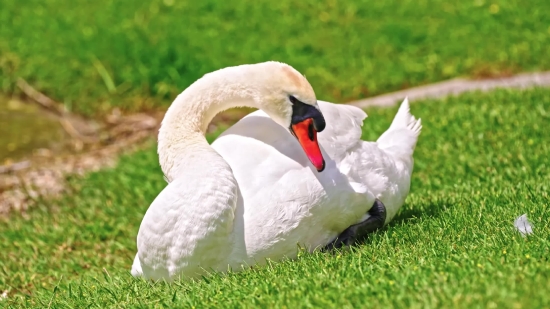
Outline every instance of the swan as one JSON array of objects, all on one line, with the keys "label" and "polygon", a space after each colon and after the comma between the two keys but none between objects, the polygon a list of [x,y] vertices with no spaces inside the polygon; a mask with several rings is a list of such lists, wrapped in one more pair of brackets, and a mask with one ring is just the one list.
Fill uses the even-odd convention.
[{"label": "swan", "polygon": [[[375,142],[360,141],[362,122],[368,116],[359,108],[318,101],[311,86],[304,76],[286,63],[270,62],[229,67],[207,74],[183,91],[174,101],[165,114],[158,136],[159,161],[168,183],[146,211],[137,235],[137,252],[131,270],[132,275],[146,279],[172,281],[179,278],[195,278],[212,271],[221,272],[231,269],[236,271],[271,260],[296,257],[299,245],[310,251],[320,248],[331,248],[348,244],[364,234],[389,222],[403,203],[408,194],[413,164],[412,156],[422,124],[410,114],[407,99],[403,102],[389,129]],[[240,106],[247,106],[259,109],[243,118],[209,145],[204,136],[208,124],[216,114],[226,109]]]}]

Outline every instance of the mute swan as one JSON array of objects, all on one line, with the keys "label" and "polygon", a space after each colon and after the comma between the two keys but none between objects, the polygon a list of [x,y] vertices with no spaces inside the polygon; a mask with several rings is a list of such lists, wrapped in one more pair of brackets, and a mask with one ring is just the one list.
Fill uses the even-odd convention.
[{"label": "mute swan", "polygon": [[[361,127],[366,114],[358,108],[317,101],[312,87],[302,75],[290,66],[276,61],[226,68],[207,74],[183,91],[168,109],[159,132],[158,150],[161,167],[169,183],[148,208],[137,235],[138,250],[131,271],[134,276],[142,276],[147,279],[171,281],[181,277],[196,277],[210,271],[240,270],[244,266],[264,263],[267,258],[274,260],[296,257],[298,244],[311,250],[325,246],[336,247],[390,221],[408,194],[413,163],[412,155],[421,127],[420,121],[410,115],[407,100],[402,104],[390,128],[374,143],[360,141]],[[210,147],[203,136],[211,119],[220,111],[236,106],[248,106],[260,109],[247,116],[225,132]]]}]

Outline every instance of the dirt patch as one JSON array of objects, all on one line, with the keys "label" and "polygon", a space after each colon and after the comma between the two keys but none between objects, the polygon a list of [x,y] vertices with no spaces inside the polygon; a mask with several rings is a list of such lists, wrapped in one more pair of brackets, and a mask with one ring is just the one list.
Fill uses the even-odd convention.
[{"label": "dirt patch", "polygon": [[[84,119],[67,111],[59,104],[36,90],[21,79],[18,85],[25,94],[24,98],[0,98],[0,103],[6,105],[1,114],[2,127],[0,131],[0,144],[4,148],[0,148],[0,173],[0,215],[4,216],[13,211],[24,212],[37,201],[42,198],[55,198],[67,192],[66,179],[67,175],[80,175],[115,165],[119,156],[123,153],[128,153],[143,147],[147,141],[155,139],[164,113],[160,112],[123,115],[116,109],[103,119]],[[219,131],[228,127],[251,111],[251,109],[240,109],[227,111],[216,116],[208,131]]]},{"label": "dirt patch", "polygon": [[98,170],[102,168],[114,166],[119,155],[124,152],[128,152],[140,148],[146,138],[152,136],[151,132],[143,131],[124,140],[97,150],[81,154],[71,154],[48,158],[31,158],[9,166],[13,169],[0,174],[0,215],[6,215],[12,211],[24,212],[38,200],[44,197],[57,197],[66,192],[66,175],[83,175],[88,172]]},{"label": "dirt patch", "polygon": [[163,113],[122,115],[116,109],[104,119],[96,120],[84,119],[67,111],[59,104],[35,90],[21,79],[18,84],[27,97],[19,99],[15,98],[0,99],[3,108],[0,114],[2,123],[0,131],[0,162],[4,162],[0,167],[0,215],[5,215],[12,211],[24,211],[41,197],[57,197],[66,190],[65,178],[68,174],[79,175],[108,166],[113,166],[120,153],[139,148],[142,143],[157,132]]},{"label": "dirt patch", "polygon": [[67,136],[63,129],[52,115],[46,114],[34,106],[12,98],[8,98],[0,97],[0,138],[0,161],[5,165],[17,160],[38,149],[51,149],[56,152],[62,152]]}]

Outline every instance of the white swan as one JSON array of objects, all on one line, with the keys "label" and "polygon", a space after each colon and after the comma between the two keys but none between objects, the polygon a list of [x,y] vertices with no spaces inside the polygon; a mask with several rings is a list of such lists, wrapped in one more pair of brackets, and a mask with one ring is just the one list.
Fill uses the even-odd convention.
[{"label": "white swan", "polygon": [[[154,201],[144,216],[137,237],[138,250],[132,268],[132,274],[154,280],[161,279],[171,281],[180,277],[196,277],[210,271],[240,270],[242,266],[264,263],[267,259],[295,258],[299,244],[310,250],[325,246],[339,235],[344,241],[362,232],[353,229],[370,220],[368,211],[375,209],[377,198],[384,203],[386,212],[381,224],[389,222],[403,203],[408,193],[413,164],[412,156],[421,127],[420,121],[410,115],[407,100],[403,103],[389,129],[375,143],[360,141],[361,126],[366,114],[359,108],[316,101],[313,90],[305,78],[290,66],[275,61],[227,68],[205,75],[180,94],[167,111],[159,133],[159,153],[160,163],[169,183]],[[207,126],[216,113],[235,106],[249,106],[261,109],[244,118],[225,132],[210,147],[203,136]],[[323,131],[318,135],[322,151],[317,144],[317,131]]]}]

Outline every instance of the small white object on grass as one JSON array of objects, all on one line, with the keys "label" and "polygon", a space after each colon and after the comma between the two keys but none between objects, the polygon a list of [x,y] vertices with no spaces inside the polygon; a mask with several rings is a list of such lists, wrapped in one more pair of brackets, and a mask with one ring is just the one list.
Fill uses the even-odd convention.
[{"label": "small white object on grass", "polygon": [[523,236],[528,235],[533,233],[532,226],[530,222],[528,221],[527,216],[528,215],[524,214],[520,216],[514,221],[514,225],[516,228]]},{"label": "small white object on grass", "polygon": [[0,295],[0,300],[7,299],[8,297],[8,290],[3,291]]}]

